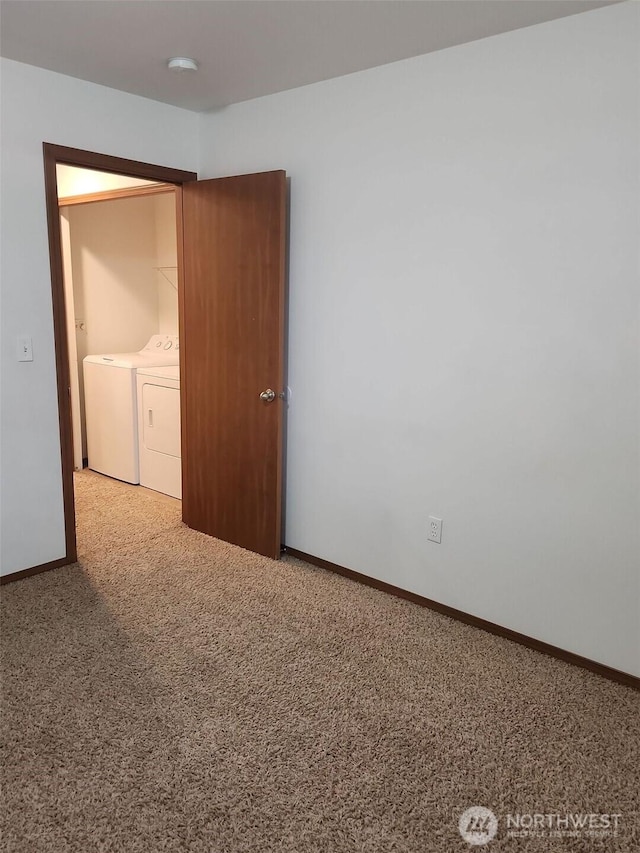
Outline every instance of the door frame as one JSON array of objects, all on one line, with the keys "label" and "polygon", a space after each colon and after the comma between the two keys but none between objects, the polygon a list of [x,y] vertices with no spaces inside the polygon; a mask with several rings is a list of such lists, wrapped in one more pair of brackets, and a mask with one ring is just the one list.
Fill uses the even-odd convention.
[{"label": "door frame", "polygon": [[[181,255],[180,242],[182,238],[181,213],[181,188],[183,183],[197,180],[197,173],[166,167],[43,142],[45,195],[50,262],[54,338],[60,441],[66,552],[64,558],[36,568],[45,571],[77,561],[76,526],[73,481],[73,439],[70,388],[70,375],[60,220],[57,187],[56,165],[63,164],[176,185],[176,202],[178,253],[179,259]],[[181,277],[179,268],[178,277],[178,293],[182,290],[180,285]]]}]

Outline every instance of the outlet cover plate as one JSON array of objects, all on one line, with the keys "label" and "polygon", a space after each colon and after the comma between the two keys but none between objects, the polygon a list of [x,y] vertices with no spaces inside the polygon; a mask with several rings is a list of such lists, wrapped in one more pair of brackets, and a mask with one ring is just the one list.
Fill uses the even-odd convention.
[{"label": "outlet cover plate", "polygon": [[428,521],[428,540],[438,544],[441,544],[442,530],[443,519],[433,516],[429,516]]}]

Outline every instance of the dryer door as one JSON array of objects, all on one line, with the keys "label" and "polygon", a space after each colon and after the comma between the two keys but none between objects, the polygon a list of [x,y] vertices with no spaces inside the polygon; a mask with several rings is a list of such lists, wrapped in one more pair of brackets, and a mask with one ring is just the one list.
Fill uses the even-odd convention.
[{"label": "dryer door", "polygon": [[141,414],[143,426],[142,430],[144,445],[148,450],[180,458],[180,393],[177,389],[146,383],[142,386],[142,410]]}]

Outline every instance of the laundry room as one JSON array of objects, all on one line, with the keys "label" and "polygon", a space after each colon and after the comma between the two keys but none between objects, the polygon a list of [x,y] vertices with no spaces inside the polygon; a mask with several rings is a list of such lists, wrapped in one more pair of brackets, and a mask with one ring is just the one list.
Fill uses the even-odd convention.
[{"label": "laundry room", "polygon": [[86,468],[129,483],[140,484],[176,498],[181,497],[180,420],[176,211],[175,186],[59,164],[57,172],[70,377],[74,470]]}]

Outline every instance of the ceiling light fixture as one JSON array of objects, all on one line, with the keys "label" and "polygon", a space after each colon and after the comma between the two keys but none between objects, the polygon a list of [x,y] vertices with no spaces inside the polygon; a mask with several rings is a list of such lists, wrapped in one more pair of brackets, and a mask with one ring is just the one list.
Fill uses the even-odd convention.
[{"label": "ceiling light fixture", "polygon": [[172,70],[179,72],[188,71],[198,71],[198,65],[196,61],[190,58],[184,57],[175,57],[168,60],[167,67]]}]

